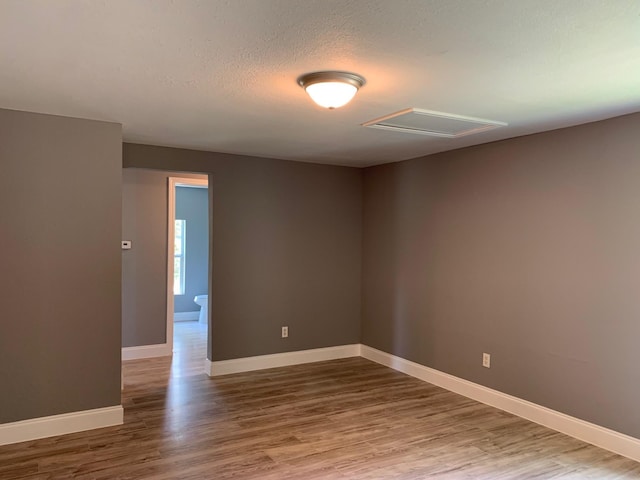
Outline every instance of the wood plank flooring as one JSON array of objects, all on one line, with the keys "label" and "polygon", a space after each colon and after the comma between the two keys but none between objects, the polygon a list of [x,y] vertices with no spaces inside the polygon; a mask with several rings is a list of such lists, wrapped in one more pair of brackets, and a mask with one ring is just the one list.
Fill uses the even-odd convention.
[{"label": "wood plank flooring", "polygon": [[0,447],[0,479],[262,479],[403,479],[640,479],[640,464],[359,358],[340,360],[233,375],[211,379],[202,372],[205,353],[203,328],[196,323],[177,324],[176,353],[172,359],[154,359],[124,362],[124,388],[125,425]]}]

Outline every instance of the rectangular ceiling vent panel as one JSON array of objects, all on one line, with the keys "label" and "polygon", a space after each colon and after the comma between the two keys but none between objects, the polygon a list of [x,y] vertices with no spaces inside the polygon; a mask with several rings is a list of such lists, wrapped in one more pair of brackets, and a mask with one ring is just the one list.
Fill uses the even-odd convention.
[{"label": "rectangular ceiling vent panel", "polygon": [[479,133],[508,125],[507,123],[484,119],[413,108],[408,108],[395,113],[378,118],[362,124],[363,126],[401,132],[448,138],[456,138]]}]

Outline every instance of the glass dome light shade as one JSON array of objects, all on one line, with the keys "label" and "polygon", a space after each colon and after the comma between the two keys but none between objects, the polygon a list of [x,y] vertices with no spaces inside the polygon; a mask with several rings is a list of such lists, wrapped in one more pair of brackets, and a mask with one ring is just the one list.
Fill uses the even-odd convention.
[{"label": "glass dome light shade", "polygon": [[352,100],[358,89],[353,85],[347,83],[337,82],[323,82],[312,84],[306,87],[306,91],[314,102],[320,106],[331,109],[342,107]]},{"label": "glass dome light shade", "polygon": [[365,79],[353,73],[345,72],[317,72],[304,75],[298,79],[298,84],[302,86],[316,104],[325,108],[332,109],[341,107],[348,103],[355,95],[360,87],[365,84]]}]

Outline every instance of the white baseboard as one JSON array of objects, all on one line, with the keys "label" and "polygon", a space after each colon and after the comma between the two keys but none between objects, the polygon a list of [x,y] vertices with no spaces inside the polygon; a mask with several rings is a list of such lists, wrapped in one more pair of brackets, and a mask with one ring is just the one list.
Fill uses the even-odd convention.
[{"label": "white baseboard", "polygon": [[192,311],[188,312],[175,312],[174,315],[174,322],[191,321],[195,321],[199,320],[199,311]]},{"label": "white baseboard", "polygon": [[0,424],[0,445],[4,445],[71,433],[123,424],[123,406],[115,406],[43,417],[4,424]]},{"label": "white baseboard", "polygon": [[157,357],[168,356],[172,355],[172,351],[169,345],[165,343],[165,344],[146,345],[142,346],[126,347],[122,347],[122,361],[140,359]]},{"label": "white baseboard", "polygon": [[361,356],[375,362],[472,399],[505,411],[578,439],[640,462],[640,440],[630,436],[605,428],[489,388],[442,372],[361,344]]},{"label": "white baseboard", "polygon": [[[440,387],[529,420],[594,445],[640,462],[640,439],[629,436],[492,389],[361,344],[346,345],[218,361],[206,360],[205,371],[209,377],[322,361],[360,356]],[[153,345],[149,346],[123,348],[123,360],[130,359],[169,355],[168,345]],[[0,445],[2,436],[2,425],[0,425]]]},{"label": "white baseboard", "polygon": [[205,371],[210,377],[257,370],[315,362],[358,356],[360,356],[360,344],[352,344],[338,346],[298,351],[241,358],[221,361],[214,361],[206,360]]}]

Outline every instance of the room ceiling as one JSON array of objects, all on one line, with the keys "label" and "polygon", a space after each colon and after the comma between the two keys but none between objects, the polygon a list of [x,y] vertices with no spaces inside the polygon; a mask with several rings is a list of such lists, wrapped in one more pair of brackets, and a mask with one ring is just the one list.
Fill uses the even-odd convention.
[{"label": "room ceiling", "polygon": [[[120,122],[126,141],[340,165],[367,166],[558,128],[640,111],[640,3],[636,0],[231,0],[1,0],[0,5],[0,107]],[[363,122],[410,107],[508,122],[508,127],[452,140],[361,127]],[[330,112],[314,105],[295,81],[302,73],[330,69],[354,71],[368,80],[350,105]]]}]

